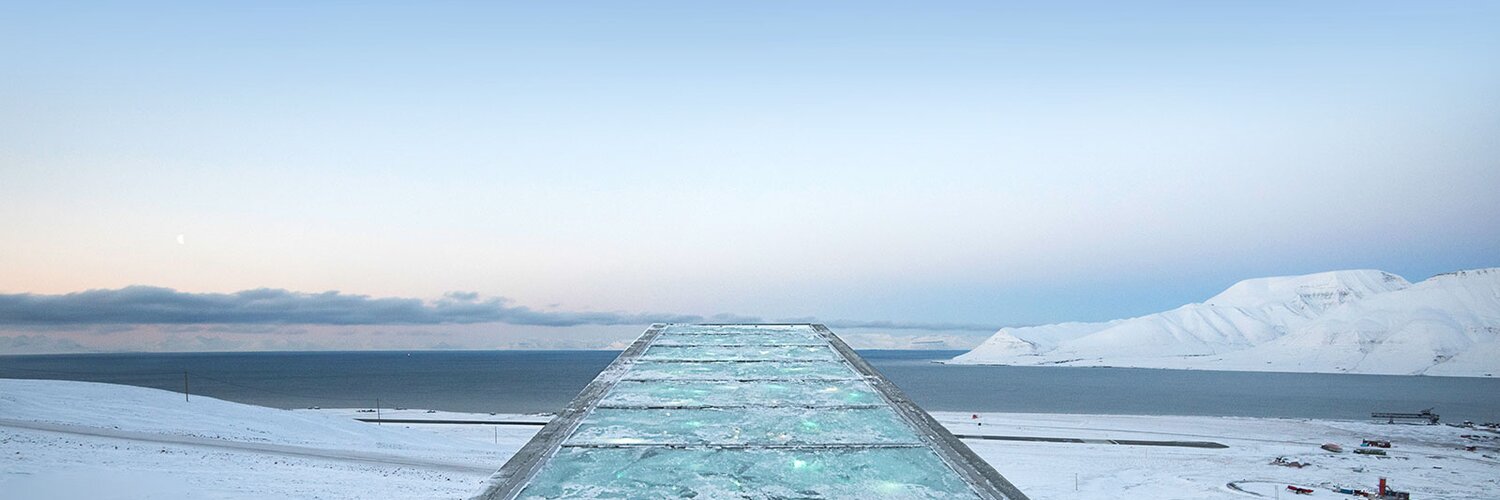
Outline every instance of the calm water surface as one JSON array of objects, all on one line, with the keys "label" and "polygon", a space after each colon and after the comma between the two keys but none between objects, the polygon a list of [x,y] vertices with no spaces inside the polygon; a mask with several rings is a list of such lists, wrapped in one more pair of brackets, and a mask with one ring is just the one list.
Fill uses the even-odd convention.
[{"label": "calm water surface", "polygon": [[[552,412],[562,407],[619,353],[607,351],[419,351],[391,352],[116,354],[0,356],[0,378],[45,378],[106,382],[181,391],[186,370],[190,392],[238,402],[275,407],[374,407],[377,397],[385,407],[425,408],[469,412]],[[1431,406],[1447,420],[1500,421],[1500,379],[1195,371],[1113,368],[964,366],[937,365],[932,360],[949,358],[963,351],[873,351],[860,353],[928,411],[1008,411],[1015,412],[1195,415],[1363,419],[1372,411],[1417,411]]]}]

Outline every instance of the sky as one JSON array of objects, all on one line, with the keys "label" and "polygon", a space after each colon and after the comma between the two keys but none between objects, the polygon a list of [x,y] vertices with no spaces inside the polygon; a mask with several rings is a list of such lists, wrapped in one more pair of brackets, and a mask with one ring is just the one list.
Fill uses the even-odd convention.
[{"label": "sky", "polygon": [[1500,4],[1487,2],[1069,2],[1041,6],[991,2],[647,2],[3,2],[0,14],[0,353],[139,350],[602,348],[628,341],[652,321],[824,321],[865,347],[970,347],[1001,326],[1112,319],[1150,313],[1205,299],[1243,278],[1375,268],[1417,279],[1500,263]]}]

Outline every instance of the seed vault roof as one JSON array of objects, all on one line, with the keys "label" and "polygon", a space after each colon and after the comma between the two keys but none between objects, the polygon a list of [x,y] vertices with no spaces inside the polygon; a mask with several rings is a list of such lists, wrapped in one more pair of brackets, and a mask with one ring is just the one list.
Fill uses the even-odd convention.
[{"label": "seed vault roof", "polygon": [[761,498],[968,498],[1025,500],[1025,496],[930,417],[823,325],[795,324],[736,324],[690,325],[656,325],[646,331],[494,475],[478,499],[736,497]]}]

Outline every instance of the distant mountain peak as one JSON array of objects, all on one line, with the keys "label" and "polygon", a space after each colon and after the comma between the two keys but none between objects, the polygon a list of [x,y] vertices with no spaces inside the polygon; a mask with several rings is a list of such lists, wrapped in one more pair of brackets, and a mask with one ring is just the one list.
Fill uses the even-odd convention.
[{"label": "distant mountain peak", "polygon": [[1205,305],[1220,307],[1236,307],[1250,309],[1261,309],[1273,306],[1284,306],[1294,310],[1318,313],[1335,306],[1379,294],[1403,289],[1412,285],[1406,280],[1394,274],[1377,270],[1343,270],[1302,275],[1259,278],[1243,280],[1205,301]]},{"label": "distant mountain peak", "polygon": [[953,359],[952,363],[1029,365],[1118,366],[1191,369],[1492,376],[1500,372],[1500,267],[1443,273],[1413,285],[1398,275],[1377,270],[1350,270],[1243,280],[1204,302],[1144,316],[1096,323],[1070,323],[1003,329],[975,349]]},{"label": "distant mountain peak", "polygon": [[1492,278],[1500,276],[1500,267],[1495,268],[1482,268],[1456,271],[1447,273],[1437,274],[1425,281],[1479,278]]}]

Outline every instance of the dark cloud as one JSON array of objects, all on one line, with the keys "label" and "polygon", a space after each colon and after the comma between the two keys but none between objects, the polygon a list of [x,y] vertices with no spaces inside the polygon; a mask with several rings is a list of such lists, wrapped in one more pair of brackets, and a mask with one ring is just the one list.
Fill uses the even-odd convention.
[{"label": "dark cloud", "polygon": [[[131,325],[135,324],[180,325],[216,324],[221,325],[418,325],[494,323],[560,327],[586,325],[642,325],[654,323],[723,323],[763,321],[758,317],[727,314],[707,316],[685,314],[653,313],[544,311],[513,305],[503,298],[482,298],[475,292],[452,292],[433,302],[409,298],[380,298],[336,292],[306,293],[264,288],[230,293],[189,293],[161,287],[132,286],[113,290],[100,289],[56,295],[28,294],[0,294],[0,325],[39,327],[71,325]],[[830,322],[829,326],[855,328],[992,331],[990,326],[843,320]],[[811,317],[796,322],[816,322]]]},{"label": "dark cloud", "polygon": [[21,325],[182,324],[280,324],[381,325],[462,324],[498,322],[521,325],[559,326],[638,324],[661,322],[701,322],[709,319],[694,315],[604,312],[543,312],[509,304],[503,298],[480,300],[476,293],[452,293],[434,302],[408,298],[380,298],[336,292],[302,293],[279,289],[258,289],[229,293],[188,293],[160,287],[133,286],[114,290],[93,290],[57,295],[21,294],[0,294],[0,324]]},{"label": "dark cloud", "polygon": [[0,336],[0,353],[15,354],[33,354],[67,352],[82,352],[90,350],[74,340],[58,338],[48,335],[20,335],[18,336]]},{"label": "dark cloud", "polygon": [[451,291],[444,295],[446,297],[454,300],[463,301],[474,301],[479,299],[480,295],[476,292]]}]

